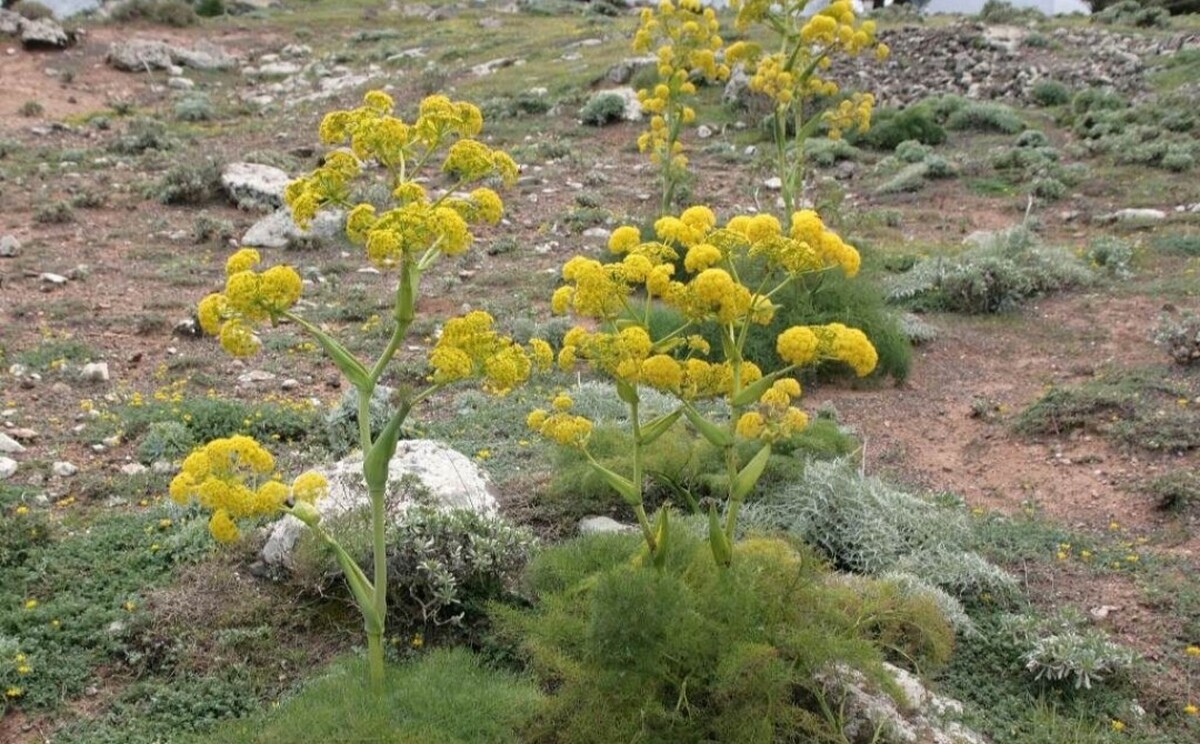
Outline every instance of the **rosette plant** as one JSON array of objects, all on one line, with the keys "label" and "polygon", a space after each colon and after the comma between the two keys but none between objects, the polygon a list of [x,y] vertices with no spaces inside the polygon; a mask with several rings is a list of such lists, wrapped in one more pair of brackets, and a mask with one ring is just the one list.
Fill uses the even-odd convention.
[{"label": "rosette plant", "polygon": [[[479,183],[492,179],[510,185],[519,172],[511,157],[476,140],[484,122],[477,106],[436,95],[424,99],[413,122],[394,116],[394,101],[383,91],[371,91],[359,108],[328,113],[320,124],[320,140],[333,147],[320,168],[288,185],[285,198],[297,223],[306,227],[322,208],[346,209],[346,232],[351,241],[362,246],[370,263],[396,281],[389,341],[374,359],[365,361],[296,309],[304,286],[294,268],[280,265],[259,272],[260,253],[242,248],[227,261],[225,291],[204,297],[197,308],[201,326],[235,356],[249,356],[261,349],[258,331],[266,325],[292,323],[310,334],[357,392],[359,435],[371,512],[373,571],[371,577],[321,526],[316,500],[327,485],[316,475],[301,476],[289,487],[275,479],[269,453],[247,436],[210,443],[193,454],[172,486],[172,495],[182,503],[193,499],[214,513],[209,527],[218,539],[231,540],[238,536],[237,520],[285,512],[296,516],[332,546],[365,623],[371,687],[381,690],[384,676],[383,639],[387,606],[387,562],[385,552],[385,502],[389,468],[403,424],[414,406],[455,382],[479,378],[486,390],[501,396],[527,380],[534,368],[553,365],[552,349],[537,339],[525,347],[497,333],[489,313],[478,311],[447,320],[428,358],[429,372],[424,389],[401,391],[393,413],[379,434],[371,431],[369,401],[389,365],[401,349],[417,313],[420,279],[444,257],[463,254],[473,243],[472,224],[499,222],[504,206],[496,191]],[[384,180],[394,205],[385,210],[357,201],[357,180]],[[438,182],[437,169],[444,187],[433,191],[429,184]]]},{"label": "rosette plant", "polygon": [[[598,462],[587,450],[592,422],[572,413],[570,396],[558,395],[549,410],[535,409],[526,421],[533,430],[562,445],[578,448],[602,477],[634,511],[652,561],[662,566],[669,534],[668,509],[661,509],[653,525],[644,510],[642,461],[645,449],[684,417],[708,441],[722,452],[728,483],[722,524],[715,502],[708,507],[710,545],[715,562],[726,567],[734,558],[733,544],[740,507],[764,471],[774,443],[805,428],[808,417],[792,403],[802,394],[799,382],[789,375],[801,368],[830,358],[846,363],[861,377],[871,373],[877,362],[877,352],[862,331],[837,324],[790,327],[777,336],[776,349],[785,366],[765,371],[744,357],[745,342],[754,327],[770,325],[777,308],[771,297],[802,276],[837,269],[853,277],[859,269],[859,253],[823,224],[815,212],[806,209],[793,215],[787,232],[772,215],[736,216],[720,227],[710,208],[697,206],[655,222],[656,240],[643,241],[638,229],[628,225],[614,230],[608,248],[622,259],[608,264],[577,255],[563,266],[564,285],[553,295],[552,308],[556,313],[571,313],[585,321],[566,332],[557,364],[566,371],[583,362],[614,381],[618,395],[629,408],[633,445],[632,473],[617,473]],[[648,387],[674,396],[679,402],[674,410],[644,422],[639,412],[640,390]],[[654,337],[649,316],[657,303],[679,311],[682,323]],[[727,421],[704,414],[701,402],[722,399],[731,411]],[[738,440],[759,442],[756,453],[743,463],[738,457]],[[698,331],[706,325],[716,325],[721,346],[714,350]],[[675,278],[678,258],[682,258],[686,276]]]}]

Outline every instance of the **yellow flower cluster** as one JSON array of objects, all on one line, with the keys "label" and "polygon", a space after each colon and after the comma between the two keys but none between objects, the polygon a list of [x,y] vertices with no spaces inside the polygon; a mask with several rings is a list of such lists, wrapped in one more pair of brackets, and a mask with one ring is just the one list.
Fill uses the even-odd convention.
[{"label": "yellow flower cluster", "polygon": [[198,321],[206,333],[219,337],[222,346],[232,355],[242,357],[255,355],[262,346],[253,329],[254,325],[277,318],[295,305],[302,293],[302,281],[297,272],[288,265],[273,266],[260,274],[253,269],[261,263],[261,255],[255,249],[243,248],[232,255],[226,262],[226,284],[224,292],[210,294],[200,301],[197,310]]},{"label": "yellow flower cluster", "polygon": [[527,416],[527,427],[562,446],[585,448],[593,427],[592,422],[586,418],[568,413],[574,402],[566,394],[559,394],[553,399],[551,411],[536,409]]},{"label": "yellow flower cluster", "polygon": [[448,145],[441,169],[458,180],[460,186],[496,175],[504,184],[514,183],[520,170],[510,155],[472,139],[482,131],[483,119],[478,107],[466,102],[454,102],[440,94],[422,100],[416,121],[410,124],[392,115],[395,102],[383,91],[370,91],[359,108],[329,113],[321,123],[320,136],[328,145],[349,144],[349,150],[333,150],[321,168],[289,184],[284,195],[298,225],[307,226],[322,206],[329,204],[350,207],[350,181],[359,175],[365,163],[374,161],[389,171],[393,196],[400,205],[379,215],[371,204],[357,204],[348,214],[346,230],[351,240],[366,247],[369,259],[379,268],[393,268],[409,257],[416,261],[433,249],[452,256],[465,252],[473,241],[468,224],[484,222],[495,225],[503,215],[503,202],[491,188],[477,188],[465,197],[451,193],[432,200],[423,185],[415,181],[417,169],[442,147]]},{"label": "yellow flower cluster", "polygon": [[826,227],[818,214],[813,210],[800,210],[792,214],[790,237],[806,246],[815,253],[819,266],[826,267],[839,266],[847,277],[851,278],[857,275],[861,264],[861,256],[855,248],[845,243],[837,234]]},{"label": "yellow flower cluster", "polygon": [[863,332],[838,323],[819,326],[792,326],[777,337],[776,350],[781,359],[792,365],[803,366],[821,360],[834,360],[848,364],[860,378],[874,371],[878,358],[877,351]]},{"label": "yellow flower cluster", "polygon": [[272,515],[280,512],[292,501],[314,502],[328,493],[328,484],[324,476],[314,472],[305,473],[296,478],[291,487],[284,484],[275,473],[275,459],[261,444],[246,435],[214,440],[196,449],[184,460],[181,471],[172,481],[169,488],[171,498],[182,506],[194,501],[212,513],[209,524],[210,533],[220,542],[232,542],[241,535],[236,520]]},{"label": "yellow flower cluster", "polygon": [[448,320],[428,359],[433,371],[431,382],[442,385],[476,377],[483,377],[485,389],[497,395],[504,395],[527,380],[535,367],[540,371],[548,370],[554,363],[553,351],[547,342],[537,339],[531,340],[528,350],[510,338],[499,335],[493,328],[494,318],[486,312],[474,311],[466,315]]},{"label": "yellow flower cluster", "polygon": [[677,5],[666,0],[659,5],[657,14],[652,8],[643,8],[641,16],[641,24],[632,43],[635,51],[645,53],[655,48],[660,83],[652,88],[639,90],[637,95],[643,109],[651,115],[649,129],[638,137],[639,151],[649,153],[652,162],[676,170],[686,169],[687,163],[682,144],[678,140],[681,127],[695,121],[695,110],[684,102],[697,91],[694,81],[697,77],[712,81],[726,80],[730,73],[728,65],[718,62],[716,52],[724,45],[719,33],[719,22],[713,9],[696,0],[681,0]]},{"label": "yellow flower cluster", "polygon": [[864,132],[869,130],[875,99],[873,95],[869,94],[855,93],[850,99],[842,100],[836,108],[827,111],[822,114],[824,120],[828,128],[828,138],[833,139],[840,139],[844,131],[853,130]]},{"label": "yellow flower cluster", "polygon": [[802,431],[807,427],[808,417],[803,411],[791,405],[792,401],[801,395],[801,385],[794,379],[784,378],[775,381],[770,389],[764,392],[757,404],[756,409],[748,411],[741,416],[736,423],[737,434],[748,439],[758,439],[768,443],[782,440]]}]

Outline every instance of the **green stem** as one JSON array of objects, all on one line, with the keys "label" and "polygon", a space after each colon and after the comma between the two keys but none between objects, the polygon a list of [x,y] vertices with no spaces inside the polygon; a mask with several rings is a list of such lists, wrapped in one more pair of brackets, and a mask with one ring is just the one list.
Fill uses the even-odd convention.
[{"label": "green stem", "polygon": [[639,418],[639,403],[635,400],[629,404],[633,435],[633,468],[632,481],[635,485],[638,495],[638,503],[634,508],[652,557],[658,548],[653,530],[646,515],[642,501],[643,477],[643,450],[641,428]]},{"label": "green stem", "polygon": [[368,661],[369,667],[368,676],[371,693],[377,698],[381,697],[384,692],[384,682],[385,676],[383,646],[383,634],[382,629],[378,632],[368,632]]}]

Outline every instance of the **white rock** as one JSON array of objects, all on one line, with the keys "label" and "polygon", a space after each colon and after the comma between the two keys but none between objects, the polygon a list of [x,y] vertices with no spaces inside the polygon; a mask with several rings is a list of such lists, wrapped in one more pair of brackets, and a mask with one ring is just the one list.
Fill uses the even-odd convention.
[{"label": "white rock", "polygon": [[120,472],[125,475],[132,476],[141,474],[147,471],[147,467],[139,463],[128,463],[120,467]]},{"label": "white rock", "polygon": [[258,77],[285,77],[294,75],[302,69],[300,65],[292,62],[271,62],[273,63],[264,64],[258,68],[257,73]]},{"label": "white rock", "polygon": [[596,239],[603,241],[607,241],[611,237],[612,231],[606,228],[600,227],[592,227],[585,230],[582,234],[582,237]]},{"label": "white rock", "polygon": [[247,209],[275,209],[282,206],[285,188],[291,179],[288,173],[278,168],[261,164],[245,162],[233,162],[224,167],[221,177],[222,187],[239,207]]},{"label": "white rock", "polygon": [[105,60],[116,69],[133,72],[151,71],[156,69],[169,71],[176,65],[205,70],[223,70],[234,66],[235,60],[221,48],[207,42],[200,42],[191,48],[174,46],[161,41],[135,38],[111,43]]},{"label": "white rock", "polygon": [[1146,223],[1157,222],[1165,219],[1167,215],[1164,211],[1156,209],[1146,209],[1130,208],[1128,209],[1122,209],[1104,216],[1105,221],[1114,221],[1122,223]]},{"label": "white rock", "polygon": [[[488,515],[497,513],[497,502],[488,476],[473,460],[441,443],[430,440],[401,440],[389,465],[389,495],[388,504],[392,517],[402,514],[412,503],[401,498],[407,494],[396,487],[405,475],[415,476],[429,493],[432,503],[440,509],[470,509]],[[370,505],[362,472],[362,455],[353,455],[328,467],[319,469],[330,482],[330,494],[317,504],[325,519]],[[269,567],[286,567],[290,566],[293,548],[305,528],[299,520],[289,515],[275,523],[261,552],[261,558]]]},{"label": "white rock", "polygon": [[19,255],[21,250],[21,243],[15,236],[9,235],[0,236],[0,257],[15,257]]},{"label": "white rock", "polygon": [[67,277],[57,274],[49,272],[44,272],[39,275],[39,279],[44,283],[49,285],[58,286],[65,285],[68,281]]},{"label": "white rock", "polygon": [[288,209],[283,207],[255,223],[242,238],[241,245],[249,247],[284,248],[292,240],[308,236],[329,239],[344,235],[344,225],[345,213],[339,210],[323,211],[318,214],[308,231],[302,231],[294,222]]},{"label": "white rock", "polygon": [[782,190],[782,179],[776,176],[767,179],[763,182],[763,186],[768,189],[774,191],[778,191]]},{"label": "white rock", "polygon": [[80,378],[85,381],[92,382],[107,382],[111,379],[107,362],[87,363],[82,368],[80,374]]},{"label": "white rock", "polygon": [[0,480],[5,480],[9,478],[17,472],[18,465],[16,461],[7,457],[0,457]]},{"label": "white rock", "polygon": [[170,77],[167,82],[168,87],[175,90],[189,90],[195,88],[195,83],[193,80],[183,77]]},{"label": "white rock", "polygon": [[697,129],[697,137],[700,139],[707,139],[713,136],[714,132],[713,129],[706,125],[700,125]]},{"label": "white rock", "polygon": [[583,535],[591,534],[636,532],[638,528],[634,526],[621,523],[606,516],[589,516],[581,519],[578,526],[579,533]]},{"label": "white rock", "polygon": [[51,470],[54,475],[65,478],[75,475],[78,471],[78,467],[71,463],[66,461],[57,461],[52,464]]},{"label": "white rock", "polygon": [[0,432],[0,453],[11,454],[18,454],[25,451],[25,447],[15,440],[6,434]]},{"label": "white rock", "polygon": [[282,381],[280,385],[281,389],[285,390],[292,390],[298,388],[300,385],[299,381],[293,378],[289,378]]},{"label": "white rock", "polygon": [[152,463],[151,470],[154,474],[172,474],[177,471],[177,467],[171,462],[163,460],[157,460]]}]

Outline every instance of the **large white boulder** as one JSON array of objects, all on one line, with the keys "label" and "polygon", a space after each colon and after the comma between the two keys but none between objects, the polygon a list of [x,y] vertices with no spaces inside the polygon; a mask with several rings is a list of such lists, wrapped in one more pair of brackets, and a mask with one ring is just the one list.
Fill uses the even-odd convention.
[{"label": "large white boulder", "polygon": [[340,210],[324,210],[318,213],[307,231],[300,228],[293,220],[290,209],[283,207],[264,217],[250,227],[241,240],[241,245],[249,247],[284,248],[292,241],[311,236],[320,240],[331,240],[344,235],[344,227],[345,213]]},{"label": "large white boulder", "polygon": [[223,167],[221,178],[222,187],[238,206],[245,209],[261,209],[272,210],[282,206],[286,187],[291,179],[287,172],[275,167],[256,163],[244,162],[232,162]]},{"label": "large white boulder", "polygon": [[[443,509],[470,509],[489,516],[497,514],[497,502],[490,479],[472,459],[442,443],[430,440],[401,440],[389,465],[387,504],[390,518],[398,516],[414,503],[399,485],[406,476],[415,477],[428,493],[428,500],[421,501]],[[317,504],[324,520],[361,508],[369,508],[369,500],[363,475],[361,454],[354,454],[328,467],[317,469],[329,479],[330,493]],[[272,569],[291,567],[293,550],[305,527],[298,519],[288,515],[274,523],[260,556],[263,562]]]}]

